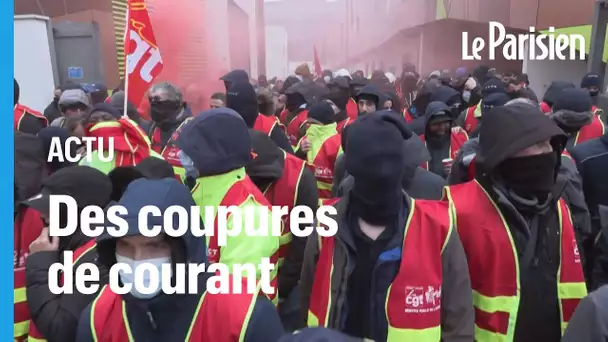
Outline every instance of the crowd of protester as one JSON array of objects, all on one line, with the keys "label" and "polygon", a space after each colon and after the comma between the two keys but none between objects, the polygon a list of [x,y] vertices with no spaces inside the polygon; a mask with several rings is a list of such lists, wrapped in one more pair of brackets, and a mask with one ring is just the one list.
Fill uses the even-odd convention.
[{"label": "crowd of protester", "polygon": [[[437,341],[596,342],[608,340],[608,144],[606,94],[602,94],[603,80],[595,73],[583,74],[579,85],[556,79],[540,97],[531,90],[527,75],[480,65],[473,70],[435,71],[423,76],[409,63],[398,76],[378,70],[366,77],[363,71],[329,70],[315,76],[305,63],[286,79],[251,78],[244,70],[234,70],[222,77],[226,90],[209,96],[209,109],[194,114],[177,85],[162,82],[150,86],[146,100],[150,113],[142,113],[137,104],[125,102],[125,90],[115,89],[109,97],[105,85],[66,84],[54,90],[55,98],[42,114],[19,102],[19,83],[15,80],[14,126],[15,166],[14,211],[15,341],[150,341],[261,342],[284,341]],[[76,200],[79,214],[89,205],[105,207],[118,203],[134,213],[151,204],[162,210],[172,206],[306,207],[334,206],[338,232],[333,238],[313,234],[306,238],[291,234],[287,215],[281,237],[231,236],[221,248],[214,236],[146,237],[138,231],[137,214],[126,217],[130,232],[119,239],[105,233],[94,240],[78,230],[68,237],[49,237],[50,195],[70,195]],[[108,286],[108,269],[117,262],[135,267],[146,263],[158,268],[162,277],[175,277],[160,270],[162,264],[194,263],[257,264],[267,256],[278,268],[272,275],[274,293],[244,294],[210,294],[204,285],[210,274],[200,273],[198,288],[188,294],[140,293],[115,294]],[[65,251],[74,251],[73,266],[93,262],[101,269],[101,289],[93,294],[52,294],[48,287],[50,265],[63,261]],[[114,159],[108,161],[74,143],[72,147],[82,158],[77,162],[48,158],[54,138],[65,143],[70,136],[114,139]],[[121,283],[133,283],[133,275],[119,273]],[[59,211],[58,223],[67,223],[67,211]],[[104,145],[93,144],[93,150],[104,150]]]}]

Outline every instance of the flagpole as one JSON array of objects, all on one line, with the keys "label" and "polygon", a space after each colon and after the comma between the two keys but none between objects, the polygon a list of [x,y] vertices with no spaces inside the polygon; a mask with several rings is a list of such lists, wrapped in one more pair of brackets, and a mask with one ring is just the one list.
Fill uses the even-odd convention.
[{"label": "flagpole", "polygon": [[130,0],[128,0],[127,3],[124,40],[123,44],[124,54],[123,52],[124,58],[124,98],[123,113],[123,117],[128,117],[127,113],[128,101],[128,79],[129,81],[128,72],[128,58],[130,41],[129,32],[130,22],[129,24],[130,16]]}]

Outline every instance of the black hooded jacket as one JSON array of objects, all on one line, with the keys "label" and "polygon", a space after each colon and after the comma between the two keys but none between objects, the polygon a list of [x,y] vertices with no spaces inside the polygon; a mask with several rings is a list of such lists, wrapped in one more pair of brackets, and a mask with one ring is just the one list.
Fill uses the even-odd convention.
[{"label": "black hooded jacket", "polygon": [[449,132],[444,136],[431,136],[428,129],[429,124],[433,119],[444,116],[446,120],[450,121],[452,120],[448,106],[443,102],[435,101],[428,104],[425,114],[425,130],[424,134],[427,149],[430,154],[429,167],[429,171],[443,178],[447,178],[442,160],[447,158],[451,158],[450,152],[451,148],[451,132]]},{"label": "black hooded jacket", "polygon": [[[264,192],[283,175],[286,154],[279,148],[263,133],[250,129],[249,132],[251,139],[253,152],[257,155],[246,167],[247,174],[259,189]],[[302,260],[306,243],[306,238],[301,238],[293,235],[289,251],[286,257],[279,273],[279,293],[281,297],[287,297],[299,281],[302,264]],[[294,206],[306,206],[316,211],[318,204],[318,194],[315,176],[309,168],[304,169],[298,184],[297,195]]]},{"label": "black hooded jacket", "polygon": [[[162,292],[153,298],[146,300],[138,299],[129,293],[122,296],[132,336],[135,341],[180,341],[185,340],[201,295],[206,291],[206,284],[209,274],[200,272],[197,277],[198,285],[193,294],[179,294],[169,295]],[[189,212],[195,204],[188,189],[175,179],[152,180],[138,179],[131,183],[118,204],[126,208],[129,213],[123,217],[127,222],[129,230],[126,236],[136,236],[141,234],[138,228],[138,213],[145,206],[152,205],[164,212],[169,206],[182,206]],[[261,342],[277,340],[283,332],[273,304],[265,297],[259,297],[253,310],[245,337],[245,342]],[[208,264],[205,238],[195,237],[190,229],[180,238],[166,237],[171,249],[172,263]],[[97,248],[100,263],[108,267],[116,263],[116,238],[106,233],[97,238]],[[92,313],[90,306],[83,311],[80,319],[76,342],[93,342],[90,323]],[[163,217],[149,216],[149,223],[162,225]],[[227,306],[230,302],[230,297],[226,297]],[[179,219],[174,215],[174,221]],[[191,286],[188,281],[186,286]]]},{"label": "black hooded jacket", "polygon": [[[257,119],[260,114],[258,104],[258,97],[253,87],[250,83],[233,83],[229,89],[226,96],[226,107],[230,108],[239,113],[249,128],[253,128]],[[285,133],[279,125],[275,125],[269,135],[271,140],[282,149],[289,153],[293,154],[293,150]]]},{"label": "black hooded jacket", "polygon": [[384,103],[386,99],[383,91],[377,86],[373,84],[368,84],[363,87],[357,94],[355,100],[356,98],[357,102],[360,97],[368,97],[372,98],[375,102],[376,106],[376,110],[378,111],[382,110]]},{"label": "black hooded jacket", "polygon": [[232,84],[239,83],[249,83],[250,81],[248,73],[244,70],[240,69],[236,69],[229,72],[222,77],[221,76],[220,80],[224,81],[225,87],[227,91],[230,88]]},{"label": "black hooded jacket", "polygon": [[574,84],[570,82],[560,81],[553,81],[549,86],[546,91],[543,97],[543,101],[551,107],[554,103],[562,90],[572,88],[577,88]]},{"label": "black hooded jacket", "polygon": [[[409,122],[408,126],[416,135],[420,135],[424,134],[426,121],[425,116],[426,109],[428,105],[431,101],[431,98],[435,92],[440,88],[436,80],[430,80],[419,90],[416,97],[413,102],[408,111],[414,120]],[[445,95],[449,95],[447,91]]]},{"label": "black hooded jacket", "polygon": [[[419,167],[430,159],[430,155],[418,136],[414,135],[405,141],[403,146],[406,157],[407,155],[402,182],[402,187],[407,194],[413,198],[418,199],[441,200],[443,188],[446,184],[445,180],[429,171]],[[354,185],[354,178],[346,172],[344,163],[345,159],[343,154],[337,158],[334,173],[334,182],[332,190],[335,197],[342,197],[347,195]],[[343,149],[345,149],[344,143],[346,134],[343,134]]]},{"label": "black hooded jacket", "polygon": [[[561,336],[560,325],[560,314],[557,293],[557,278],[560,260],[560,231],[557,210],[557,199],[561,198],[566,180],[558,176],[548,204],[543,206],[538,204],[534,214],[530,211],[524,214],[516,207],[522,207],[522,201],[505,187],[496,174],[495,170],[501,163],[521,150],[550,138],[557,158],[556,173],[560,166],[559,159],[565,143],[566,137],[556,124],[535,107],[514,105],[494,108],[481,127],[479,138],[480,143],[476,158],[477,179],[496,204],[507,223],[517,251],[520,264],[521,293],[514,340],[519,342],[548,341],[559,341]],[[575,231],[580,230],[575,221]],[[531,253],[524,253],[527,249]],[[537,235],[536,242],[533,236]]]},{"label": "black hooded jacket", "polygon": [[[60,237],[58,251],[40,251],[29,254],[26,260],[26,289],[27,301],[32,320],[40,333],[50,342],[65,342],[74,341],[80,314],[85,307],[96,297],[96,293],[90,294],[83,294],[76,290],[71,294],[54,294],[49,289],[49,270],[52,264],[64,262],[64,251],[75,251],[89,242],[91,238],[84,235],[78,225],[76,232],[68,236]],[[79,217],[84,207],[92,205],[104,208],[109,202],[112,188],[110,180],[100,171],[84,166],[72,166],[56,172],[43,183],[43,192],[68,195],[74,198],[78,205],[77,212],[71,214],[70,221]],[[85,263],[96,263],[96,254],[94,249],[83,254],[73,268],[74,275],[76,268]],[[107,283],[107,270],[101,267],[99,284],[103,285]],[[67,212],[60,211],[59,221],[62,226],[68,221]],[[49,208],[40,208],[30,200],[25,203],[42,211]]]}]

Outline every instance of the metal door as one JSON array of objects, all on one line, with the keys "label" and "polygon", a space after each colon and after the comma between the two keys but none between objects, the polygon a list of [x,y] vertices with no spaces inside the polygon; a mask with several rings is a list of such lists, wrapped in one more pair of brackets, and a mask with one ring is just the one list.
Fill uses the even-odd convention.
[{"label": "metal door", "polygon": [[99,28],[96,22],[85,23],[71,22],[58,22],[53,24],[53,32],[55,49],[60,83],[63,84],[69,81],[76,83],[94,83],[99,82],[106,83],[103,71],[100,41],[99,36]]}]

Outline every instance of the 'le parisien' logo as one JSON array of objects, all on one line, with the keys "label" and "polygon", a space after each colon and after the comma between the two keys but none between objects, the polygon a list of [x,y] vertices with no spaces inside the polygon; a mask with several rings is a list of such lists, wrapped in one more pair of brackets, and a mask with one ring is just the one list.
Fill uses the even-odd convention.
[{"label": "'le parisien' logo", "polygon": [[[504,26],[500,22],[491,21],[489,27],[488,60],[494,60],[498,49],[502,46],[502,54],[506,60],[522,60],[526,59],[533,60],[585,60],[586,51],[585,38],[579,34],[555,34],[555,27],[550,27],[547,34],[537,34],[534,27],[530,27],[528,33],[520,34],[507,34]],[[462,32],[462,60],[482,60],[480,53],[487,46],[485,41],[482,37],[477,37],[470,41],[468,32]]]}]

